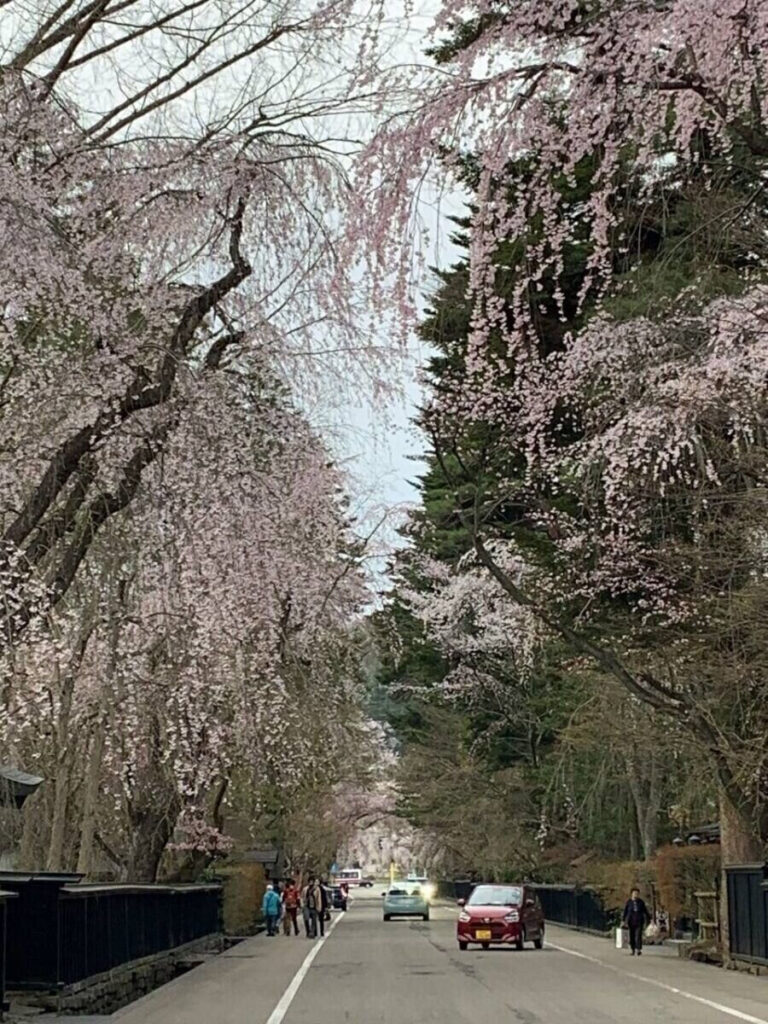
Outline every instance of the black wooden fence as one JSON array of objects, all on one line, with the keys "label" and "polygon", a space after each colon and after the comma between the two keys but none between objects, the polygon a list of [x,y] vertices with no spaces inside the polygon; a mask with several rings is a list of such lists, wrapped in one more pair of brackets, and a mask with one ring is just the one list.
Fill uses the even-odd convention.
[{"label": "black wooden fence", "polygon": [[0,889],[0,1020],[2,1020],[3,1012],[7,1007],[5,1001],[6,965],[7,939],[7,907],[8,901],[16,898],[15,894]]},{"label": "black wooden fence", "polygon": [[53,990],[132,961],[172,949],[220,931],[221,886],[215,885],[81,885],[78,876],[10,872],[0,874],[0,888],[14,892],[18,896],[8,904],[7,988]]},{"label": "black wooden fence", "polygon": [[462,880],[442,880],[437,883],[437,891],[439,896],[450,900],[467,899],[476,883],[469,880],[464,879]]},{"label": "black wooden fence", "polygon": [[538,884],[531,887],[536,891],[546,919],[575,929],[603,934],[607,934],[611,929],[613,922],[613,915],[605,907],[598,893],[594,889],[563,885],[548,885]]},{"label": "black wooden fence", "polygon": [[768,865],[759,864],[730,867],[726,868],[728,895],[729,941],[731,956],[735,959],[768,966]]},{"label": "black wooden fence", "polygon": [[178,947],[221,930],[220,915],[220,886],[78,886],[62,889],[59,905],[60,949],[58,979],[61,984],[69,984],[109,970],[121,964]]},{"label": "black wooden fence", "polygon": [[78,881],[81,876],[73,874],[6,872],[0,874],[0,888],[14,892],[18,897],[8,904],[7,917],[7,988],[42,988],[55,987],[57,982],[57,968],[60,943],[58,920],[58,904],[60,891],[66,884]]}]

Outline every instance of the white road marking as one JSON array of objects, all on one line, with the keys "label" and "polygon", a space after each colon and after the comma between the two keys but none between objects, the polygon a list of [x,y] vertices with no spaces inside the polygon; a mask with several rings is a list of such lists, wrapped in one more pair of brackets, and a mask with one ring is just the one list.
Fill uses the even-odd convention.
[{"label": "white road marking", "polygon": [[316,940],[277,1005],[268,1019],[266,1024],[281,1024],[287,1012],[314,960],[336,925],[345,914],[342,910],[332,921],[324,936],[320,940]]},{"label": "white road marking", "polygon": [[756,1017],[733,1008],[680,989],[655,979],[639,975],[633,972],[623,970],[599,959],[547,941],[546,945],[556,950],[580,959],[586,960],[606,969],[618,974],[623,977],[629,977],[706,1006],[727,1015],[750,1024],[768,1024],[766,1019]]}]

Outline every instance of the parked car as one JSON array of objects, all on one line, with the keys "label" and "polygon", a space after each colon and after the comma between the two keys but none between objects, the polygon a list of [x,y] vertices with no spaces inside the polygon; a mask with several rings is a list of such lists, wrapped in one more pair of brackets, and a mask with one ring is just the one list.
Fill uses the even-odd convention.
[{"label": "parked car", "polygon": [[371,888],[375,883],[375,877],[368,875],[370,876],[363,876],[359,882],[359,886],[363,888]]},{"label": "parked car", "polygon": [[418,888],[410,892],[403,886],[394,886],[385,891],[383,906],[383,919],[386,923],[394,917],[421,917],[424,921],[428,921],[430,917],[430,908],[427,900]]},{"label": "parked car", "polygon": [[346,911],[348,906],[348,901],[346,891],[339,885],[333,885],[329,887],[330,891],[330,903],[334,910],[335,909]]},{"label": "parked car", "polygon": [[545,928],[544,914],[533,890],[523,885],[506,885],[482,884],[475,887],[467,900],[458,900],[461,909],[457,923],[457,939],[460,950],[466,950],[469,944],[480,944],[485,950],[492,945],[514,945],[518,950],[522,950],[526,941],[531,941],[537,950],[543,947]]}]

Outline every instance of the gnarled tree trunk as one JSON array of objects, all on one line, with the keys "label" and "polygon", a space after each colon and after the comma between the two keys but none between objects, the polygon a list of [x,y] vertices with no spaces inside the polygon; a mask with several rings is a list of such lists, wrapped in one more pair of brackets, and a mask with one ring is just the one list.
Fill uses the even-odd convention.
[{"label": "gnarled tree trunk", "polygon": [[130,816],[131,830],[131,843],[126,868],[126,880],[130,882],[156,882],[160,862],[166,847],[173,834],[180,811],[180,802],[173,796],[165,809],[144,805],[140,808],[134,808]]}]

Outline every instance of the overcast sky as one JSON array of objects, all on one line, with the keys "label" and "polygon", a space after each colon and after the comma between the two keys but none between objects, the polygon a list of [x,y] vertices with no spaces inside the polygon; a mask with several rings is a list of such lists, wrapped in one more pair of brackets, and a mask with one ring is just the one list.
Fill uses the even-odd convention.
[{"label": "overcast sky", "polygon": [[[395,527],[409,506],[418,501],[418,495],[412,484],[423,471],[424,438],[412,422],[423,395],[418,379],[419,371],[429,357],[429,349],[417,337],[410,337],[408,355],[401,380],[403,399],[393,402],[384,410],[372,410],[367,402],[351,403],[341,411],[342,422],[335,448],[349,475],[354,510],[359,514],[364,532],[386,516],[386,522],[379,532],[379,548],[384,552],[376,561],[377,582],[386,587],[384,572],[387,551],[400,543]],[[465,211],[460,193],[437,194],[433,192],[425,196],[420,206],[420,218],[428,229],[429,240],[426,255],[426,266],[444,266],[456,259],[456,253],[448,241],[451,225],[447,219]],[[423,51],[428,42],[427,33],[440,6],[440,0],[422,0],[416,3],[408,25],[401,19],[402,34],[394,46],[398,61],[425,63]],[[421,295],[427,296],[433,281],[427,276],[421,280]]]}]

